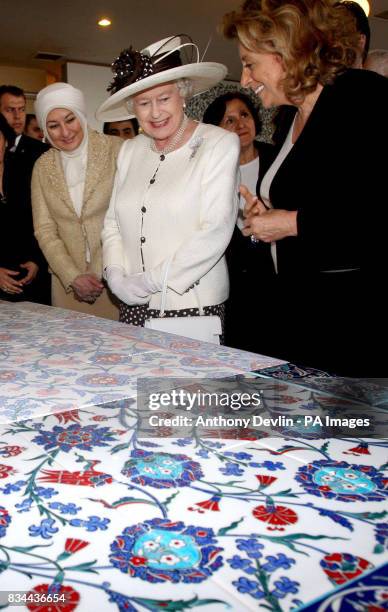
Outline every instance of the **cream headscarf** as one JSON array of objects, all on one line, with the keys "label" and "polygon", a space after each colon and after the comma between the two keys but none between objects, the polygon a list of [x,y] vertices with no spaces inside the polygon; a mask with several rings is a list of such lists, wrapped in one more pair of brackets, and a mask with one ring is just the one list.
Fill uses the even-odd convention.
[{"label": "cream headscarf", "polygon": [[60,150],[60,154],[66,182],[68,187],[73,204],[78,216],[81,215],[83,200],[83,194],[85,181],[87,161],[88,135],[86,113],[86,107],[83,93],[78,89],[67,83],[58,82],[48,86],[41,90],[38,94],[35,103],[35,109],[37,120],[45,135],[45,139],[55,146],[51,140],[47,130],[47,117],[50,112],[55,109],[60,108],[68,109],[74,113],[80,121],[83,131],[83,139],[79,147],[72,151],[66,151]]}]

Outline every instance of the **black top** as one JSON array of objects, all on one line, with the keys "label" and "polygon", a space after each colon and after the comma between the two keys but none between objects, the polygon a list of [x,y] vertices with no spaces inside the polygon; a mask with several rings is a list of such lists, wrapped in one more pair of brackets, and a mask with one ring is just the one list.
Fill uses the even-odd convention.
[{"label": "black top", "polygon": [[39,265],[44,265],[45,261],[34,236],[31,205],[31,177],[34,164],[38,157],[48,149],[48,145],[24,135],[22,135],[15,152],[7,151],[5,156],[3,181],[4,201],[0,202],[0,219],[1,227],[0,254],[0,266],[16,270],[20,264],[29,261],[33,261]]},{"label": "black top", "polygon": [[[387,200],[386,191],[386,148],[388,140],[388,80],[375,73],[362,70],[350,70],[336,78],[335,84],[324,87],[301,134],[274,177],[270,190],[270,200],[275,209],[297,210],[298,236],[286,238],[277,242],[278,274],[293,275],[327,270],[359,267],[365,270],[375,270],[381,266],[385,269],[386,257],[385,242]],[[274,157],[260,164],[260,182]],[[288,113],[288,125],[283,127],[283,139],[293,119],[292,113]]]},{"label": "black top", "polygon": [[[384,282],[387,268],[386,239],[387,226],[386,148],[388,141],[388,79],[366,70],[350,70],[337,77],[334,83],[324,87],[301,134],[282,163],[272,181],[269,195],[273,208],[297,211],[298,235],[277,241],[278,275],[274,270],[269,243],[252,244],[236,231],[231,256],[231,297],[228,307],[227,344],[348,376],[387,376],[386,355],[380,357],[378,342],[386,352],[387,342]],[[275,146],[266,148],[260,156],[260,175],[257,192],[260,197],[260,184],[265,173],[275,158],[290,128],[295,111],[287,106],[282,115]]]},{"label": "black top", "polygon": [[[271,255],[267,244],[261,242],[253,243],[249,237],[244,237],[240,230],[236,224],[231,241],[226,253],[231,284],[233,290],[238,286],[244,286],[244,284],[249,282],[248,277],[256,277],[259,269],[260,276],[267,275],[271,275],[274,273]],[[266,143],[255,141],[255,146],[258,150],[260,162],[259,168],[261,173],[262,164],[268,168],[275,155],[275,150],[274,146]],[[236,288],[236,293],[240,290]]]}]

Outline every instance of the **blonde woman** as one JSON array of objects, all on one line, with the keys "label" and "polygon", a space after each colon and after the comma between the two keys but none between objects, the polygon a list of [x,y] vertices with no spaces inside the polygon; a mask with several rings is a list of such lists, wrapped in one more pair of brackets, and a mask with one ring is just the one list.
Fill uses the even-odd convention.
[{"label": "blonde woman", "polygon": [[[241,189],[247,201],[243,234],[257,241],[255,261],[256,275],[251,277],[250,288],[257,282],[263,297],[260,310],[253,303],[246,317],[247,323],[243,331],[245,347],[280,357],[296,363],[350,376],[374,376],[387,374],[386,362],[375,349],[376,339],[386,347],[384,301],[378,287],[386,274],[386,164],[380,152],[388,141],[386,110],[388,106],[388,81],[377,74],[352,68],[358,52],[359,36],[354,18],[342,3],[333,4],[330,0],[246,0],[244,9],[224,16],[224,34],[237,41],[242,66],[241,85],[254,91],[266,108],[286,105],[293,107],[271,160],[261,160],[257,196]],[[272,268],[271,278],[266,280],[259,270],[267,268],[269,260]]]}]

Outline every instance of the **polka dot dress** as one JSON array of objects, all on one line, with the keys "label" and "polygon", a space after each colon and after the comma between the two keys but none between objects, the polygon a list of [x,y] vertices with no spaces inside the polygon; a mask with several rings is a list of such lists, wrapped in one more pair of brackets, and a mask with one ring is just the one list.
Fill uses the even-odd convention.
[{"label": "polka dot dress", "polygon": [[[120,305],[119,309],[120,313],[119,321],[125,323],[143,327],[146,319],[159,317],[160,311],[153,309],[149,309],[147,305],[132,305],[130,306],[120,301]],[[220,305],[205,306],[203,309],[205,315],[214,315],[219,316],[221,320],[222,332],[220,339],[221,344],[223,345],[225,312],[225,304],[218,304]],[[198,308],[187,308],[189,309],[173,310],[165,310],[165,317],[179,317],[198,316],[199,312]]]}]

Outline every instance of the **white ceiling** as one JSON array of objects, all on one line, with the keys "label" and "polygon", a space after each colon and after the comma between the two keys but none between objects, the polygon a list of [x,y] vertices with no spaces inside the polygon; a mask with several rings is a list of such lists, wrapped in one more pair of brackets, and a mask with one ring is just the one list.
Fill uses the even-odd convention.
[{"label": "white ceiling", "polygon": [[[223,14],[238,7],[242,0],[77,0],[6,0],[1,7],[1,28],[0,65],[56,69],[54,64],[32,59],[37,52],[53,52],[61,54],[67,60],[91,63],[109,64],[120,51],[131,44],[136,48],[140,48],[172,34],[186,33],[190,35],[202,51],[211,37],[211,43],[205,59],[224,62],[229,67],[229,78],[239,79],[240,68],[234,43],[223,39],[216,31]],[[388,0],[371,0],[371,11],[370,22],[372,33],[371,48],[388,48],[388,21],[373,16],[388,9]],[[104,29],[97,28],[96,21],[103,16],[108,16],[112,21],[112,27]]]}]

